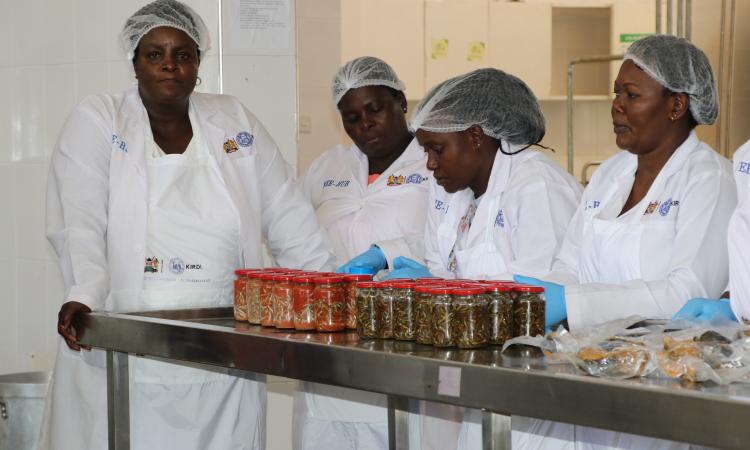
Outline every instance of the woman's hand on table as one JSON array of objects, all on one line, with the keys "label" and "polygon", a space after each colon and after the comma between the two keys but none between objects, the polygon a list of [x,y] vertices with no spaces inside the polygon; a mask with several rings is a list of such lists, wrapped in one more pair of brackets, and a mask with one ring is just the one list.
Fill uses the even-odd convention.
[{"label": "woman's hand on table", "polygon": [[[58,314],[58,324],[57,331],[65,340],[69,348],[75,351],[80,351],[82,346],[78,343],[78,332],[75,326],[76,323],[80,323],[80,315],[90,313],[91,309],[83,303],[74,301],[70,301],[63,304]],[[90,350],[91,347],[83,346],[84,349]]]}]

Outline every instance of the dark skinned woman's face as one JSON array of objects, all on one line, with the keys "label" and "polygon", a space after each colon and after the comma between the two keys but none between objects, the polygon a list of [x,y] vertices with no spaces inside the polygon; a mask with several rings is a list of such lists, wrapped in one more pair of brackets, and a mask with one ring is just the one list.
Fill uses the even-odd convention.
[{"label": "dark skinned woman's face", "polygon": [[436,182],[448,192],[453,193],[467,188],[475,178],[482,161],[469,131],[446,133],[438,133],[422,130],[418,130],[415,137],[428,155],[427,168],[431,171]]},{"label": "dark skinned woman's face", "polygon": [[658,147],[663,140],[670,125],[670,117],[673,113],[675,97],[671,95],[664,95],[664,87],[637,66],[630,60],[626,60],[622,65],[614,84],[615,97],[613,101],[611,111],[617,146],[637,155],[646,153]]},{"label": "dark skinned woman's face", "polygon": [[184,32],[175,28],[167,27],[158,27],[149,31],[141,40],[138,46],[138,50],[133,62],[135,71],[138,81],[139,91],[144,101],[164,104],[186,102],[196,86],[199,64],[197,44]]},{"label": "dark skinned woman's face", "polygon": [[408,132],[404,111],[407,103],[402,93],[397,99],[390,90],[382,86],[367,86],[349,90],[338,103],[338,107],[346,133],[363,153],[370,158],[383,158],[398,150],[404,134]]}]

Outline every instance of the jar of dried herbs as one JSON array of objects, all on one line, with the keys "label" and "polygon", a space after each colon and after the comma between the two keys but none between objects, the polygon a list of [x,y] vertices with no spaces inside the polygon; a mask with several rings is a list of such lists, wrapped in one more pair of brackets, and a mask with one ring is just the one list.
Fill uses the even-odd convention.
[{"label": "jar of dried herbs", "polygon": [[462,349],[479,348],[487,345],[488,339],[488,329],[487,300],[484,294],[486,288],[479,286],[475,287],[465,287],[453,289],[452,293],[453,297],[453,309],[451,322],[453,335],[457,346]]},{"label": "jar of dried herbs", "polygon": [[536,286],[522,285],[515,285],[514,290],[516,297],[513,302],[513,307],[514,337],[519,336],[530,336],[545,335],[545,309],[544,288]]},{"label": "jar of dried herbs", "polygon": [[394,318],[393,337],[397,340],[409,341],[415,339],[416,329],[416,321],[414,309],[414,301],[416,284],[412,281],[394,283]]}]

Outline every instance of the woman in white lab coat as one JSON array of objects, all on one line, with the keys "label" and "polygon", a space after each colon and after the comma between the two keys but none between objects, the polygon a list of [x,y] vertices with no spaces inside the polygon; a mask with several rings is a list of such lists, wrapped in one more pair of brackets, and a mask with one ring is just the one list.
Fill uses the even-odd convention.
[{"label": "woman in white lab coat", "polygon": [[[429,179],[424,152],[408,130],[405,115],[407,107],[403,84],[388,63],[373,57],[361,57],[345,63],[335,75],[332,87],[334,103],[339,111],[344,129],[354,143],[350,147],[339,146],[323,154],[312,163],[303,180],[303,191],[314,207],[319,221],[326,230],[341,264],[355,258],[339,270],[348,271],[358,270],[373,273],[386,267],[394,267],[394,258],[400,255],[419,260],[423,258],[423,238]],[[388,447],[386,399],[383,395],[311,383],[302,383],[302,391],[295,396],[295,449],[378,449]]]},{"label": "woman in white lab coat", "polygon": [[[547,274],[580,198],[582,187],[547,156],[531,147],[539,143],[545,134],[544,118],[536,98],[523,81],[497,69],[481,69],[446,81],[433,88],[418,105],[410,125],[428,155],[427,167],[431,170],[429,209],[425,234],[425,256],[430,273],[446,278],[509,279],[518,271]],[[481,433],[479,411],[469,410],[456,442],[457,421],[444,420],[453,413],[455,419],[461,419],[464,409],[426,403],[422,407],[423,415],[420,434],[422,448],[480,448]]]},{"label": "woman in white lab coat", "polygon": [[[656,35],[631,44],[614,84],[615,97],[611,109],[617,145],[625,151],[604,162],[594,174],[574,217],[551,273],[543,281],[517,276],[517,281],[542,284],[546,290],[548,327],[566,318],[571,329],[634,315],[656,318],[669,318],[689,299],[696,297],[718,297],[726,286],[728,273],[726,236],[728,222],[736,203],[736,195],[729,162],[698,139],[694,129],[698,124],[712,124],[718,115],[718,96],[712,70],[704,53],[686,40],[672,36]],[[522,448],[561,448],[566,440],[571,449],[575,438],[575,448],[598,449],[687,448],[682,444],[603,430],[532,420],[527,426],[528,434],[514,433],[514,444]],[[546,439],[554,434],[559,439]]]},{"label": "woman in white lab coat", "polygon": [[735,152],[733,158],[734,177],[736,185],[738,204],[730,220],[727,233],[729,265],[729,290],[722,296],[727,298],[698,298],[692,299],[675,315],[673,319],[684,319],[696,322],[717,322],[729,320],[740,321],[746,323],[750,322],[750,258],[750,252],[747,247],[747,238],[750,234],[750,169],[750,140]]},{"label": "woman in white lab coat", "polygon": [[[58,331],[62,336],[40,441],[39,449],[99,450],[107,447],[106,374],[103,350],[80,350],[73,324],[89,311],[116,311],[223,306],[231,305],[233,272],[237,267],[262,265],[262,242],[265,238],[279,265],[314,270],[330,270],[335,262],[327,240],[293,178],[293,173],[262,124],[234,97],[194,93],[201,55],[209,48],[208,33],[200,17],[188,6],[172,0],[159,0],[144,7],[127,20],[121,36],[139,84],[122,94],[87,97],[68,118],[52,156],[47,199],[47,236],[59,255],[66,288],[65,302],[59,313]],[[170,364],[152,359],[131,357],[130,406],[132,449],[263,449],[265,429],[265,384],[262,376],[247,379]]]}]

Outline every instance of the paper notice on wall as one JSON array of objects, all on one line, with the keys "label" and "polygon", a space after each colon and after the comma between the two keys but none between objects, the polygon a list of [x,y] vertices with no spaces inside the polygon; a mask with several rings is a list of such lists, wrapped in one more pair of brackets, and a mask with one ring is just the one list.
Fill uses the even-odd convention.
[{"label": "paper notice on wall", "polygon": [[433,60],[446,58],[448,56],[449,44],[448,39],[433,39],[432,42],[431,57]]},{"label": "paper notice on wall", "polygon": [[483,62],[485,53],[485,43],[481,41],[477,41],[475,42],[469,42],[467,53],[467,61],[472,62]]},{"label": "paper notice on wall", "polygon": [[293,35],[292,0],[231,0],[229,11],[225,11],[224,17],[229,20],[228,24],[231,28],[230,33],[232,37],[231,47],[236,49],[259,50],[291,50],[293,46]]}]

